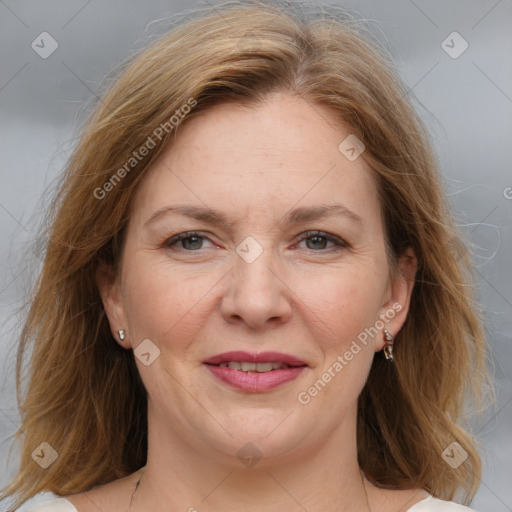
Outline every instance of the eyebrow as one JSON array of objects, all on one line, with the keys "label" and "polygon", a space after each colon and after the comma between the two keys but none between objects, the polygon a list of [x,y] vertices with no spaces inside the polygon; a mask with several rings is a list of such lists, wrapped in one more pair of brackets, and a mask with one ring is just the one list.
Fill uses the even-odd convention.
[{"label": "eyebrow", "polygon": [[[229,220],[225,213],[196,205],[177,204],[177,205],[166,206],[158,210],[144,223],[144,227],[146,227],[162,217],[172,213],[179,215],[188,217],[214,225],[219,225],[223,224],[233,228],[238,223]],[[321,205],[310,207],[299,207],[293,210],[289,211],[279,223],[285,224],[298,224],[335,216],[343,216],[359,224],[363,224],[362,218],[356,213],[340,204],[329,205]]]}]

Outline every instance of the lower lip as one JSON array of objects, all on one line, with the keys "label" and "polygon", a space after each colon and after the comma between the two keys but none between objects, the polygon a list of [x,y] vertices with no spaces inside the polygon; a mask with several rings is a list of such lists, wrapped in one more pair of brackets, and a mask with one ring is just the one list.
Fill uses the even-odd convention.
[{"label": "lower lip", "polygon": [[239,370],[235,370],[228,367],[223,367],[206,364],[206,366],[215,377],[227,384],[235,388],[248,392],[256,393],[268,391],[297,378],[306,368],[305,366],[299,367],[294,367],[266,372],[247,372]]}]

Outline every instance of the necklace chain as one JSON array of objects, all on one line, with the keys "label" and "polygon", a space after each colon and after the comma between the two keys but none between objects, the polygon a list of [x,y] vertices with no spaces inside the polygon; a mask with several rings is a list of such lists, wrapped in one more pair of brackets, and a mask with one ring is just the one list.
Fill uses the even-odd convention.
[{"label": "necklace chain", "polygon": [[[144,475],[145,471],[145,466],[142,472],[142,473],[135,486],[134,492],[132,494],[131,498],[128,512],[131,512],[134,499],[142,479]],[[367,505],[368,512],[372,512],[371,511],[369,504],[368,497],[365,484],[364,481],[364,476],[362,471],[360,469],[360,473],[364,491],[365,493],[366,507]]]},{"label": "necklace chain", "polygon": [[144,466],[142,473],[135,486],[134,492],[132,494],[131,498],[128,512],[131,512],[134,499],[138,489],[146,468]]},{"label": "necklace chain", "polygon": [[366,504],[368,512],[372,512],[371,511],[369,504],[368,496],[365,483],[365,479],[363,471],[360,469],[361,480],[365,494],[365,495]]}]

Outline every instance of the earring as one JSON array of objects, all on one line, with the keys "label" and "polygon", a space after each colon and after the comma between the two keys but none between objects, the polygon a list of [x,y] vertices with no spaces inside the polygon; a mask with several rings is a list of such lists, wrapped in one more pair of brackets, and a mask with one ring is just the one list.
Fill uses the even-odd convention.
[{"label": "earring", "polygon": [[385,328],[384,331],[384,335],[386,342],[385,346],[383,347],[383,351],[385,356],[387,360],[393,361],[393,337]]},{"label": "earring", "polygon": [[125,339],[126,335],[125,330],[121,329],[122,330],[118,330],[118,335],[121,342],[123,342]]}]

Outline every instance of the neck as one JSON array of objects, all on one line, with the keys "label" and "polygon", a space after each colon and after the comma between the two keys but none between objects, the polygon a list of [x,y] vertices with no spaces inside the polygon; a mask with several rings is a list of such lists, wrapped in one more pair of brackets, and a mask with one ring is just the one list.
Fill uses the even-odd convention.
[{"label": "neck", "polygon": [[242,509],[246,512],[275,512],[294,509],[304,509],[310,512],[368,512],[367,493],[357,459],[355,421],[348,415],[336,431],[314,442],[305,439],[300,445],[308,445],[308,449],[297,447],[279,456],[266,455],[273,453],[267,438],[261,440],[262,458],[248,468],[235,455],[231,457],[228,450],[219,451],[201,444],[200,440],[170,432],[161,422],[149,422],[148,438],[149,444],[147,464],[133,503],[132,512],[151,512],[176,510],[210,512],[221,510],[228,512]]}]

